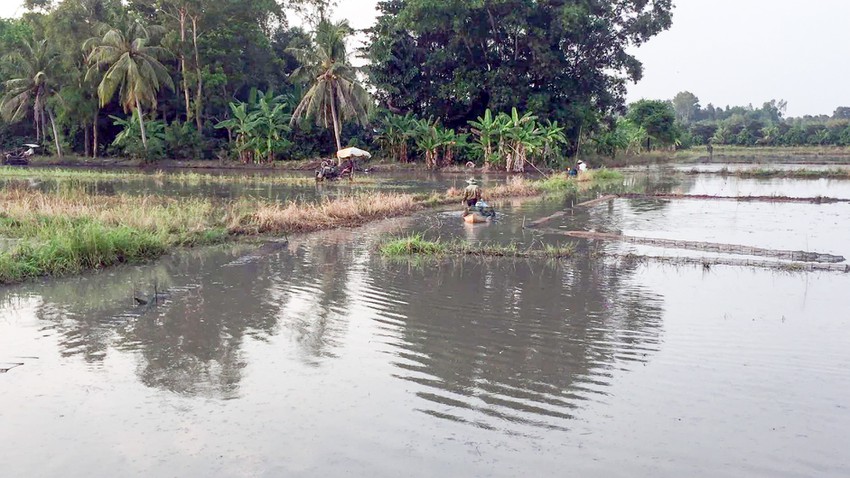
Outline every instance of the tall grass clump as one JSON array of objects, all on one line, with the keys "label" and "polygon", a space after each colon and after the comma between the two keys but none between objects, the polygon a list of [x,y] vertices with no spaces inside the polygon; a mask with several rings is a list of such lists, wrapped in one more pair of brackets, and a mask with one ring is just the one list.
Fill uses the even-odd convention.
[{"label": "tall grass clump", "polygon": [[444,256],[449,255],[466,256],[515,258],[548,258],[555,259],[573,257],[576,247],[574,243],[562,245],[545,245],[542,249],[522,248],[517,243],[503,244],[494,244],[474,243],[467,241],[454,241],[446,242],[438,239],[431,241],[425,240],[422,235],[418,233],[403,237],[390,238],[383,242],[379,247],[381,254],[388,257],[417,256]]},{"label": "tall grass clump", "polygon": [[390,257],[394,257],[414,255],[437,255],[444,254],[448,249],[446,245],[438,241],[428,241],[423,238],[421,234],[413,234],[406,237],[402,237],[389,240],[380,246],[380,250],[382,255]]},{"label": "tall grass clump", "polygon": [[575,178],[581,182],[605,182],[622,181],[624,177],[623,173],[616,170],[605,168],[598,169],[590,170],[581,173]]},{"label": "tall grass clump", "polygon": [[90,269],[97,269],[122,263],[137,262],[157,257],[165,253],[168,248],[167,241],[151,232],[141,231],[125,226],[111,227],[91,220],[73,221],[43,219],[42,228],[36,235],[7,250],[0,252],[0,283],[7,284],[47,275],[53,276],[78,273]]},{"label": "tall grass clump", "polygon": [[579,190],[576,181],[572,180],[567,174],[555,174],[541,181],[539,185],[542,190],[549,192],[573,192]]}]

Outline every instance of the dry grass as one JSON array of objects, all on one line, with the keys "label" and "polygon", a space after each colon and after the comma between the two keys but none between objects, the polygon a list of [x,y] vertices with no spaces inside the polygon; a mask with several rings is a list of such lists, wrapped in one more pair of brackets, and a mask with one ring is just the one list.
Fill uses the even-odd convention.
[{"label": "dry grass", "polygon": [[361,225],[376,219],[404,215],[423,207],[413,196],[401,194],[367,194],[325,201],[317,204],[254,202],[245,199],[233,202],[217,202],[207,199],[166,198],[155,196],[94,196],[78,190],[49,193],[24,189],[0,189],[0,201],[4,206],[0,216],[0,237],[14,239],[11,246],[0,252],[0,283],[12,283],[42,276],[71,274],[127,262],[136,262],[158,257],[175,247],[216,243],[238,235],[283,234]]},{"label": "dry grass", "polygon": [[423,207],[412,195],[398,194],[374,193],[370,194],[323,201],[317,204],[301,204],[297,203],[277,204],[271,203],[251,204],[241,201],[232,207],[229,216],[230,220],[227,227],[230,232],[236,234],[251,234],[308,232],[333,228],[357,226],[373,220],[408,214]]},{"label": "dry grass", "polygon": [[108,226],[124,226],[146,231],[161,233],[177,233],[189,234],[204,231],[210,227],[214,217],[214,208],[212,202],[202,199],[185,199],[165,198],[157,196],[133,196],[127,195],[105,196],[95,196],[79,191],[66,191],[56,194],[30,190],[7,189],[0,191],[0,199],[4,204],[2,215],[7,218],[15,219],[23,224],[29,222],[33,228],[39,228],[39,220],[61,220],[70,221],[84,219],[98,222]]},{"label": "dry grass", "polygon": [[[515,197],[528,197],[540,195],[543,191],[540,181],[530,180],[520,176],[516,177],[509,177],[506,183],[492,188],[488,188],[484,191],[486,199],[495,199]],[[445,195],[447,200],[451,202],[461,201],[463,194],[463,189],[453,187],[448,189]]]}]

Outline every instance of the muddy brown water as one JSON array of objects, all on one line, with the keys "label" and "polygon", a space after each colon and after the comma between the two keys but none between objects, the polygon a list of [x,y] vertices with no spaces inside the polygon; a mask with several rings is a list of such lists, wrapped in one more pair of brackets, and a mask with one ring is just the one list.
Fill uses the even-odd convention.
[{"label": "muddy brown water", "polygon": [[[182,251],[152,264],[0,289],[0,364],[24,363],[0,374],[0,453],[3,476],[460,476],[593,476],[687,476],[842,477],[850,475],[850,361],[849,275],[788,273],[733,267],[698,268],[621,262],[582,254],[574,261],[450,259],[401,261],[384,259],[375,251],[383,236],[416,231],[435,236],[539,246],[557,239],[522,227],[522,222],[564,209],[571,199],[503,203],[497,222],[472,229],[452,212],[435,212],[345,230],[295,237],[287,244],[229,246]],[[556,227],[607,229],[687,236],[701,226],[719,239],[746,239],[750,229],[761,243],[780,222],[787,228],[772,245],[806,245],[799,235],[816,225],[830,228],[807,243],[850,256],[842,226],[845,212],[808,204],[767,210],[714,206],[700,214],[689,201],[618,200],[564,216]],[[584,244],[589,249],[631,246]]]}]

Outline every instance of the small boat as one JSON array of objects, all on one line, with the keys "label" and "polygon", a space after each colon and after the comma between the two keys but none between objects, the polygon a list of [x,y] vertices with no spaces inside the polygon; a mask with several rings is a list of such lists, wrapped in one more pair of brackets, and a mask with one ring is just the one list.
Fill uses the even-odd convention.
[{"label": "small boat", "polygon": [[470,224],[483,223],[488,221],[488,217],[478,212],[469,212],[463,216],[465,222]]},{"label": "small boat", "polygon": [[463,215],[464,221],[471,224],[479,223],[483,223],[495,217],[495,212],[493,207],[482,201],[480,201],[474,206],[469,208]]}]

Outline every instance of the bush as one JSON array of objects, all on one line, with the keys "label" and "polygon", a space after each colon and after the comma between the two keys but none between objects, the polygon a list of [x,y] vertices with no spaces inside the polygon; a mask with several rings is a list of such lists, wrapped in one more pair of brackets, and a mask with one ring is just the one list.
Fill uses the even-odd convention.
[{"label": "bush", "polygon": [[183,123],[175,121],[165,128],[164,140],[165,144],[165,151],[168,157],[174,159],[202,159],[206,143],[203,137],[196,127],[194,123],[190,122]]}]

